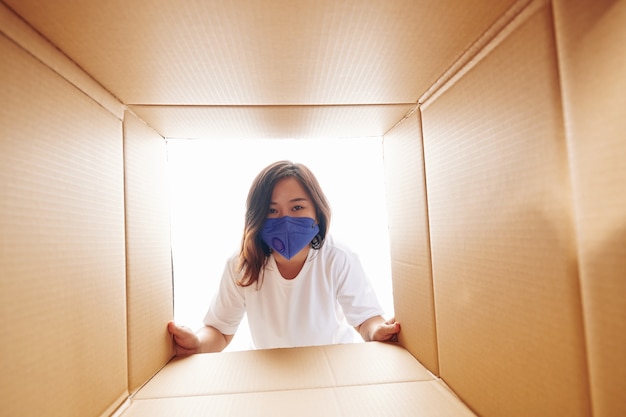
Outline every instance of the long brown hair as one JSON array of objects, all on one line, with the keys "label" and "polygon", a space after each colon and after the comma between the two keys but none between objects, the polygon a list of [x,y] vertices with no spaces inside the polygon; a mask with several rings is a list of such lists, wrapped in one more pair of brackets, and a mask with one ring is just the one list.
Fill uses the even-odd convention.
[{"label": "long brown hair", "polygon": [[252,183],[247,199],[244,229],[238,266],[243,275],[238,284],[244,287],[249,286],[259,281],[260,274],[270,255],[270,249],[261,237],[261,231],[267,217],[270,205],[272,192],[277,182],[282,179],[289,177],[295,178],[308,193],[314,204],[319,225],[319,233],[313,241],[317,240],[314,249],[319,249],[323,243],[329,228],[331,213],[330,206],[317,180],[313,174],[305,165],[288,161],[279,161],[270,165],[260,172]]}]

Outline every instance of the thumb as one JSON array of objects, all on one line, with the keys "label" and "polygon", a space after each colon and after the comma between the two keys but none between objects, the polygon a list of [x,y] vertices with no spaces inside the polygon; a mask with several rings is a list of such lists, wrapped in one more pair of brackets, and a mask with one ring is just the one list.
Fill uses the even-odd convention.
[{"label": "thumb", "polygon": [[167,329],[169,333],[173,334],[176,330],[177,326],[173,320],[172,320],[167,323]]},{"label": "thumb", "polygon": [[400,323],[398,322],[393,322],[391,323],[385,323],[385,326],[384,326],[388,333],[394,334],[400,331]]},{"label": "thumb", "polygon": [[399,322],[395,321],[395,319],[390,319],[384,323],[381,327],[382,332],[381,336],[383,340],[389,341],[393,341],[397,340],[397,334],[401,331],[401,327]]},{"label": "thumb", "polygon": [[400,331],[400,322],[396,321],[395,317],[390,319],[385,322],[385,325],[387,325],[387,328],[391,330],[395,333],[398,333],[396,332]]},{"label": "thumb", "polygon": [[183,326],[178,325],[172,320],[173,321],[169,321],[167,327],[169,332],[174,336],[181,336],[189,332],[189,330]]}]

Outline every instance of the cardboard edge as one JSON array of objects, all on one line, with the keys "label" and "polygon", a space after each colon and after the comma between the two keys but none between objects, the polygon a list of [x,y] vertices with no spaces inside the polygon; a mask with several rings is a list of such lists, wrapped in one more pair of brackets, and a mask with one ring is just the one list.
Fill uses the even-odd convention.
[{"label": "cardboard edge", "polygon": [[[178,357],[174,354],[170,359],[159,368],[148,378],[138,387],[127,395],[127,401],[130,403],[135,400],[136,395],[141,392],[144,386],[151,382],[159,373],[175,359]],[[139,398],[140,400],[144,398]],[[145,399],[150,399],[149,397]]]},{"label": "cardboard edge", "polygon": [[460,78],[461,78],[505,39],[513,31],[526,21],[529,17],[551,0],[519,0],[505,13],[472,44],[451,66],[418,100],[418,104],[424,109],[439,96],[444,92]]},{"label": "cardboard edge", "polygon": [[[126,309],[128,349],[128,389],[132,394],[139,389],[166,365],[170,362],[175,355],[173,340],[165,328],[167,320],[172,320],[174,311],[173,280],[171,261],[171,225],[167,193],[158,192],[160,183],[166,178],[167,158],[167,151],[164,139],[141,119],[128,111],[123,122],[124,164],[126,275],[127,304]],[[148,252],[136,249],[136,241],[151,240],[155,246]],[[160,249],[169,256],[169,260],[161,265],[152,257]],[[137,204],[135,196],[143,192],[143,198],[150,197],[149,212],[146,216],[146,204]],[[137,326],[137,316],[149,317],[150,326]],[[149,146],[150,152],[142,158],[137,157],[138,149],[145,151]],[[150,308],[131,309],[131,303],[137,306],[144,304]],[[146,264],[153,266],[159,264],[157,270],[147,269]],[[155,321],[164,321],[163,325],[156,325]],[[151,222],[151,227],[146,227],[145,222]],[[132,331],[136,332],[135,338],[130,335]],[[156,241],[162,243],[156,248]],[[145,354],[138,351],[136,347],[140,348]],[[158,233],[157,237],[152,232]]]},{"label": "cardboard edge", "polygon": [[[415,107],[415,103],[383,103],[379,104],[286,105],[153,105],[129,104],[128,108],[167,140],[212,138],[219,137],[225,139],[243,140],[254,139],[288,139],[296,137],[306,139],[330,137],[341,138],[368,137],[380,137]],[[204,122],[190,131],[185,120],[190,115]],[[306,128],[297,128],[300,120],[307,120]],[[235,129],[223,126],[224,120],[238,127]]]},{"label": "cardboard edge", "polygon": [[114,401],[99,417],[116,417],[121,416],[125,409],[130,405],[129,398],[129,394],[126,389],[123,394]]},{"label": "cardboard edge", "polygon": [[66,55],[52,44],[43,35],[38,32],[4,3],[0,1],[0,32],[29,53],[34,57],[95,101],[118,119],[123,120],[125,107],[121,102]]},{"label": "cardboard edge", "polygon": [[[408,294],[417,291],[430,300],[427,314],[421,308],[418,315],[412,308],[404,309],[411,314],[402,315],[399,311],[396,318],[412,332],[401,331],[398,336],[399,343],[407,350],[434,375],[439,374],[439,364],[436,308],[435,304],[430,231],[430,216],[428,208],[428,194],[425,163],[421,106],[417,105],[383,137],[383,151],[385,163],[385,175],[387,206],[399,199],[404,200],[409,187],[412,198],[418,199],[423,198],[423,218],[421,209],[418,217],[414,217],[415,223],[410,223],[419,230],[423,227],[424,235],[416,233],[411,227],[411,247],[419,246],[419,250],[426,250],[427,269],[428,279],[410,281],[415,287],[406,285],[404,272],[409,270],[420,271],[425,264],[414,259],[408,262],[406,256],[396,253],[398,249],[391,245],[391,267],[392,271],[395,307],[407,305]],[[407,175],[406,168],[401,175],[394,167],[404,163],[411,164],[411,174]],[[390,236],[400,229],[390,218],[388,219]],[[396,185],[399,180],[406,185]],[[428,287],[427,293],[420,291]],[[420,330],[415,331],[416,325]],[[391,217],[397,215],[389,213]]]}]

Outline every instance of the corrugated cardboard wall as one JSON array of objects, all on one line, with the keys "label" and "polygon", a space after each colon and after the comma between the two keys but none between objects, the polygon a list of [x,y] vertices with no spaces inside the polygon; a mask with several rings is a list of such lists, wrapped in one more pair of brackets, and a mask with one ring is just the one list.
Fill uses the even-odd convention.
[{"label": "corrugated cardboard wall", "polygon": [[126,218],[127,287],[129,390],[132,392],[139,387],[173,356],[173,344],[164,324],[173,317],[173,297],[169,210],[169,202],[167,198],[166,151],[164,139],[130,112],[126,112],[124,122],[124,147]]},{"label": "corrugated cardboard wall", "polygon": [[623,398],[626,387],[626,57],[626,2],[581,0],[574,2],[557,0],[555,4],[555,16],[564,101],[564,111],[572,178],[575,218],[578,237],[578,251],[592,395],[593,415],[599,417],[626,416],[626,402]]},{"label": "corrugated cardboard wall", "polygon": [[511,25],[499,43],[448,88],[423,107],[423,126],[439,348],[440,374],[478,414],[486,416],[588,416],[589,398],[567,154],[551,10],[547,4],[536,10],[528,10]]},{"label": "corrugated cardboard wall", "polygon": [[0,115],[0,312],[3,340],[0,355],[2,363],[0,378],[0,413],[9,416],[88,416],[106,412],[110,406],[119,403],[127,393],[125,261],[124,246],[124,202],[122,122],[67,81],[4,35],[0,35]]},{"label": "corrugated cardboard wall", "polygon": [[[547,2],[535,1],[518,16],[458,74],[421,107],[423,132],[413,128],[414,148],[423,141],[427,188],[423,191],[420,178],[406,177],[404,167],[393,166],[400,158],[387,162],[390,184],[400,184],[410,195],[388,200],[392,206],[428,197],[428,201],[440,375],[480,416],[625,415],[626,403],[621,399],[626,379],[626,279],[626,190],[624,125],[626,48],[626,7],[623,2],[582,0],[574,2]],[[423,231],[416,233],[413,225],[423,210],[418,206],[415,213],[401,221],[391,219],[391,238],[404,227],[406,243],[392,246],[396,279],[398,259],[409,247],[412,259],[399,278],[408,281],[428,280],[428,271],[416,272],[425,251]],[[410,118],[384,136],[386,155],[398,147],[398,131],[414,121]],[[412,348],[413,342],[401,340],[420,360],[429,356]],[[408,158],[421,165],[421,157],[414,155]]]},{"label": "corrugated cardboard wall", "polygon": [[123,106],[66,57],[2,6],[0,10],[0,45],[2,60],[0,71],[2,118],[0,125],[0,250],[0,309],[3,319],[2,330],[10,342],[3,344],[0,405],[3,415],[38,416],[71,416],[107,415],[129,395],[163,366],[172,355],[172,345],[164,324],[173,316],[168,202],[165,175],[165,141],[131,113],[123,113]]},{"label": "corrugated cardboard wall", "polygon": [[437,350],[437,340],[432,278],[426,189],[425,185],[423,151],[419,112],[415,112],[385,135],[384,144],[384,153],[386,184],[386,195],[389,218],[389,225],[394,304],[397,318],[401,323],[402,329],[398,340],[435,375],[439,373]]}]

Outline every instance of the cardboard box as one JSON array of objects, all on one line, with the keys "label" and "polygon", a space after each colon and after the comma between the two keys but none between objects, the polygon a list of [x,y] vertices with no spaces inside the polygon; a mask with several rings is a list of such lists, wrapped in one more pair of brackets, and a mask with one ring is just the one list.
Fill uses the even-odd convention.
[{"label": "cardboard box", "polygon": [[[333,0],[239,4],[110,1],[97,7],[88,2],[7,0],[0,4],[0,231],[0,308],[3,334],[0,406],[3,415],[36,416],[280,415],[603,416],[626,415],[621,395],[626,389],[626,203],[625,78],[626,2],[539,0],[464,2],[455,1],[339,2]],[[165,137],[314,137],[352,134],[383,136],[395,309],[403,328],[398,345],[376,343],[210,354],[176,360],[164,325],[172,316],[172,279],[165,172]]]},{"label": "cardboard box", "polygon": [[172,412],[172,404],[183,415],[198,415],[222,411],[229,415],[279,415],[285,413],[301,415],[387,415],[419,415],[434,411],[438,415],[471,416],[475,415],[404,349],[398,346],[373,342],[360,344],[234,352],[198,355],[172,361],[141,389],[122,416],[167,415]]}]

